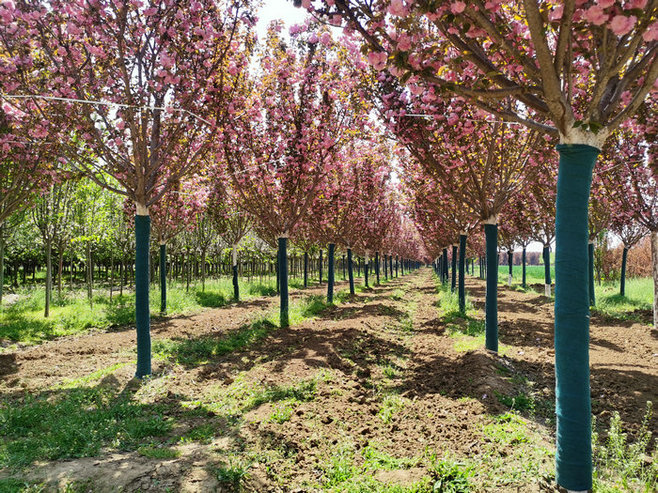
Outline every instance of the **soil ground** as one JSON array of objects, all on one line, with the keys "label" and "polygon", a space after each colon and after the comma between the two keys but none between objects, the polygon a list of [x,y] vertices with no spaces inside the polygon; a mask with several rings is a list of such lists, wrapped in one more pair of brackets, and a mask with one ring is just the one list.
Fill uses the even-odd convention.
[{"label": "soil ground", "polygon": [[[235,491],[239,484],[244,491],[381,491],[398,486],[401,491],[437,478],[437,465],[461,467],[476,491],[552,491],[554,407],[553,344],[553,303],[535,291],[524,292],[499,285],[499,355],[483,351],[481,334],[485,282],[468,276],[467,290],[476,310],[467,318],[454,317],[438,308],[436,281],[430,269],[423,269],[353,296],[287,329],[272,329],[267,336],[227,354],[202,359],[155,357],[153,378],[140,384],[133,380],[135,335],[131,328],[61,339],[0,354],[0,393],[5,403],[74,386],[105,386],[143,403],[160,404],[175,425],[169,436],[152,439],[149,445],[174,450],[170,457],[157,459],[134,450],[121,450],[107,445],[98,456],[38,463],[22,471],[5,471],[0,474],[43,484],[54,491],[75,480],[86,491]],[[658,385],[658,332],[647,325],[593,316],[591,326],[591,376],[593,411],[599,421],[607,423],[615,410],[632,433],[642,421],[647,401],[656,400]],[[276,298],[264,298],[155,323],[152,328],[153,344],[225,338],[277,306]],[[323,287],[294,292],[294,299],[325,292]],[[649,423],[655,437],[658,433],[658,419]],[[170,436],[188,436],[173,443]],[[200,437],[188,431],[205,430]]]}]

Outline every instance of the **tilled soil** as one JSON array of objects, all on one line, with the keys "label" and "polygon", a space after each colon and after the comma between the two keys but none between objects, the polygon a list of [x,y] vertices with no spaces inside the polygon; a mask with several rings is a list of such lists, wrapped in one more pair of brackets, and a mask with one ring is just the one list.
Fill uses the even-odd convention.
[{"label": "tilled soil", "polygon": [[[235,486],[216,470],[247,463],[248,475],[242,486],[248,491],[311,491],[363,481],[366,475],[381,483],[405,486],[432,475],[431,463],[442,458],[475,466],[470,480],[479,491],[551,491],[554,414],[553,337],[553,303],[539,294],[499,286],[500,355],[479,349],[482,339],[461,334],[470,322],[483,317],[484,281],[468,277],[467,289],[477,311],[470,320],[447,316],[438,308],[435,280],[428,268],[362,292],[291,328],[273,330],[265,339],[227,355],[187,366],[164,359],[154,361],[154,378],[140,386],[132,380],[135,338],[133,330],[98,333],[63,339],[0,355],[0,392],[6,397],[42,392],[118,363],[126,363],[107,376],[88,385],[112,385],[119,391],[133,391],[140,399],[167,405],[179,431],[206,423],[214,427],[211,439],[175,444],[181,456],[173,459],[154,459],[109,449],[98,457],[38,464],[27,474],[28,479],[62,484],[71,480],[89,480],[98,491],[233,491]],[[655,400],[658,387],[658,333],[645,325],[594,317],[591,326],[592,410],[603,423],[617,410],[632,432],[639,427],[648,400]],[[193,339],[202,336],[223,337],[276,306],[276,298],[265,298],[153,324],[153,339]],[[510,414],[510,398],[525,396],[519,414]],[[324,288],[314,288],[294,295],[320,294]],[[351,473],[341,484],[340,472],[347,467]],[[658,419],[649,424],[656,436]],[[194,418],[184,411],[191,409],[199,411]]]}]

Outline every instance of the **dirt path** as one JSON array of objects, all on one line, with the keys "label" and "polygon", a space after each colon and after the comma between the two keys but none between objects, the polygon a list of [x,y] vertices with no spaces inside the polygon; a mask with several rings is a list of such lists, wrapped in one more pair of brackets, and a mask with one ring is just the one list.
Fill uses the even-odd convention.
[{"label": "dirt path", "polygon": [[[451,317],[437,309],[436,285],[428,268],[364,292],[288,329],[276,331],[243,349],[199,363],[181,364],[165,358],[155,362],[155,377],[138,388],[131,384],[134,335],[132,330],[94,334],[46,343],[40,346],[2,355],[0,390],[6,397],[38,392],[118,363],[126,363],[105,376],[92,379],[84,385],[109,385],[121,392],[131,391],[140,402],[161,405],[175,423],[171,436],[195,436],[189,430],[206,429],[205,437],[166,443],[178,456],[162,460],[110,449],[96,457],[39,464],[28,474],[32,480],[87,481],[98,491],[199,491],[234,491],[235,476],[246,470],[245,490],[262,492],[313,491],[356,485],[373,492],[379,483],[406,486],[436,479],[437,471],[459,462],[477,491],[550,491],[552,468],[553,391],[552,304],[539,294],[499,287],[501,355],[493,355],[481,349],[482,337],[462,334],[481,325],[484,282],[470,277],[466,286],[478,312],[469,319]],[[658,335],[646,326],[626,322],[612,324],[595,316],[591,331],[592,393],[595,413],[605,421],[615,409],[635,429],[640,422],[647,400],[655,400],[658,387]],[[153,339],[191,339],[212,335],[220,339],[276,305],[277,300],[269,297],[166,321],[153,326]],[[325,286],[294,295],[320,294]],[[509,414],[511,399],[522,415]],[[655,418],[651,428],[658,435]]]}]

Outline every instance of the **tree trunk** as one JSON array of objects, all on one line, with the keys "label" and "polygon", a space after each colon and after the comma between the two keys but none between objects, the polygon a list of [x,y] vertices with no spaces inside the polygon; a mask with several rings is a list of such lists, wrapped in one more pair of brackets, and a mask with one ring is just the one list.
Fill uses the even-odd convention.
[{"label": "tree trunk", "polygon": [[369,288],[368,281],[369,260],[369,255],[367,251],[366,251],[365,255],[364,266],[364,283],[366,288]]},{"label": "tree trunk", "polygon": [[658,330],[658,231],[651,231],[651,261],[653,276],[653,328]]},{"label": "tree trunk", "polygon": [[509,250],[511,251],[508,251],[508,286],[511,287],[513,279],[513,251]]},{"label": "tree trunk", "polygon": [[595,306],[595,294],[594,271],[594,242],[589,240],[588,245],[588,261],[589,293],[589,300],[590,306]]},{"label": "tree trunk", "polygon": [[160,256],[159,260],[160,268],[160,290],[161,294],[160,313],[162,315],[166,315],[167,309],[167,286],[166,251],[166,242],[161,240],[160,245]]},{"label": "tree trunk", "polygon": [[113,284],[115,269],[114,259],[113,257],[113,253],[112,251],[110,258],[110,265],[111,265],[110,269],[109,290],[109,299],[110,303],[112,302],[113,294]]},{"label": "tree trunk", "polygon": [[93,307],[93,273],[92,254],[91,241],[87,240],[87,293],[90,306]]},{"label": "tree trunk", "polygon": [[320,249],[319,256],[319,260],[318,264],[319,268],[319,282],[320,286],[322,284],[323,264],[323,251],[324,250]]},{"label": "tree trunk", "polygon": [[625,296],[626,269],[627,265],[628,247],[624,246],[622,256],[622,261],[620,279],[620,295]]},{"label": "tree trunk", "polygon": [[543,258],[545,274],[545,296],[550,298],[551,294],[551,282],[550,259],[550,245],[544,245],[542,254]]},{"label": "tree trunk", "polygon": [[52,296],[52,242],[49,238],[46,242],[46,267],[45,290],[45,302],[44,317],[49,317],[50,311],[50,307]]},{"label": "tree trunk", "polygon": [[460,313],[465,314],[465,258],[467,242],[467,234],[461,233],[459,239],[459,278],[458,287],[459,309]]},{"label": "tree trunk", "polygon": [[58,280],[57,284],[58,292],[58,297],[61,301],[62,295],[62,283],[63,271],[63,267],[64,247],[58,249]]},{"label": "tree trunk", "polygon": [[451,287],[451,292],[454,293],[457,287],[457,263],[458,245],[452,245],[452,257],[451,262],[452,266]]},{"label": "tree trunk", "polygon": [[202,286],[202,292],[205,292],[206,267],[206,266],[206,249],[202,250],[201,263],[200,270],[201,274]]},{"label": "tree trunk", "polygon": [[347,250],[347,263],[349,283],[350,293],[352,295],[356,294],[355,293],[353,269],[352,251],[350,247]]},{"label": "tree trunk", "polygon": [[4,222],[0,226],[0,308],[2,305],[3,294],[4,282],[4,249],[5,245],[4,230]]},{"label": "tree trunk", "polygon": [[232,244],[232,271],[233,279],[234,299],[236,302],[240,300],[239,290],[238,273],[238,269],[237,244]]},{"label": "tree trunk", "polygon": [[135,303],[137,346],[137,360],[136,377],[140,379],[151,374],[151,350],[150,327],[149,288],[149,253],[151,220],[146,207],[137,203],[137,214],[135,218],[135,243],[136,247],[135,264]]},{"label": "tree trunk", "polygon": [[567,145],[561,144],[556,147],[560,154],[557,188],[556,217],[556,252],[555,257],[556,279],[555,302],[555,352],[557,429],[556,438],[556,479],[558,484],[570,490],[589,490],[592,485],[591,420],[589,351],[588,260],[588,204],[593,170],[599,150],[583,144]]},{"label": "tree trunk", "polygon": [[486,248],[486,272],[485,319],[486,333],[485,344],[487,350],[498,352],[497,299],[498,258],[497,249],[497,228],[496,217],[491,217],[484,223]]},{"label": "tree trunk", "polygon": [[278,237],[278,266],[280,290],[280,327],[285,328],[289,326],[289,308],[288,287],[287,264],[287,237]]},{"label": "tree trunk", "polygon": [[375,252],[375,267],[376,285],[380,285],[380,263],[379,252]]},{"label": "tree trunk", "polygon": [[307,252],[304,253],[304,258],[303,263],[304,261],[303,269],[304,287],[305,289],[308,285],[308,273],[309,261],[309,257]]},{"label": "tree trunk", "polygon": [[329,304],[333,303],[334,286],[335,278],[334,266],[335,258],[335,243],[329,243],[328,248],[328,281],[327,300]]},{"label": "tree trunk", "polygon": [[525,290],[526,286],[526,247],[524,246],[522,250],[522,286]]}]

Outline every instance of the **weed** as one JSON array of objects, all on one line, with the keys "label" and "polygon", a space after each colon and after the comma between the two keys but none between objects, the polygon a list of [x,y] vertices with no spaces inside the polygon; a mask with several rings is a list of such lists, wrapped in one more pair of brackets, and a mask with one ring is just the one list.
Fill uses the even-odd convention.
[{"label": "weed", "polygon": [[352,478],[356,471],[353,465],[353,451],[352,446],[344,445],[332,456],[325,470],[324,477],[326,486],[334,486],[346,482]]},{"label": "weed", "polygon": [[390,296],[391,299],[398,301],[403,299],[405,295],[405,293],[403,290],[399,289],[395,289],[391,295]]},{"label": "weed", "polygon": [[469,480],[473,473],[470,468],[461,463],[453,461],[449,459],[441,459],[433,463],[431,469],[431,477],[433,482],[432,491],[436,493],[468,493],[471,489],[471,484]]},{"label": "weed", "polygon": [[237,491],[241,491],[243,482],[247,479],[250,466],[251,465],[242,461],[234,460],[236,461],[229,461],[228,465],[223,465],[216,468],[216,476],[219,482],[225,484],[232,486]]},{"label": "weed", "polygon": [[180,441],[184,443],[191,442],[198,442],[206,444],[210,442],[215,435],[216,430],[214,426],[210,423],[206,423],[192,428],[185,433],[180,437]]},{"label": "weed", "polygon": [[634,442],[629,443],[627,435],[624,431],[619,414],[615,412],[610,420],[610,424],[607,434],[607,439],[600,439],[597,429],[595,417],[593,421],[593,438],[594,483],[597,491],[606,492],[611,492],[620,490],[652,492],[658,490],[658,448],[654,449],[653,456],[648,456],[651,444],[651,434],[649,427],[653,412],[653,406],[649,400],[643,420]]},{"label": "weed", "polygon": [[405,405],[409,403],[409,400],[398,395],[394,394],[390,394],[385,397],[382,403],[381,410],[377,413],[381,420],[386,424],[390,424],[392,420],[394,415],[398,413]]},{"label": "weed", "polygon": [[370,470],[378,470],[382,469],[387,470],[405,469],[417,466],[421,462],[421,458],[396,458],[378,449],[374,445],[370,444],[362,450],[362,454],[364,461],[364,468]]},{"label": "weed", "polygon": [[281,424],[286,422],[290,420],[292,416],[294,409],[294,400],[289,400],[281,403],[276,406],[274,410],[269,419],[270,422]]},{"label": "weed", "polygon": [[522,391],[520,391],[514,396],[510,396],[502,394],[494,390],[494,393],[498,401],[507,406],[512,410],[515,410],[521,412],[533,412],[535,408],[535,401],[533,396],[529,395]]}]

